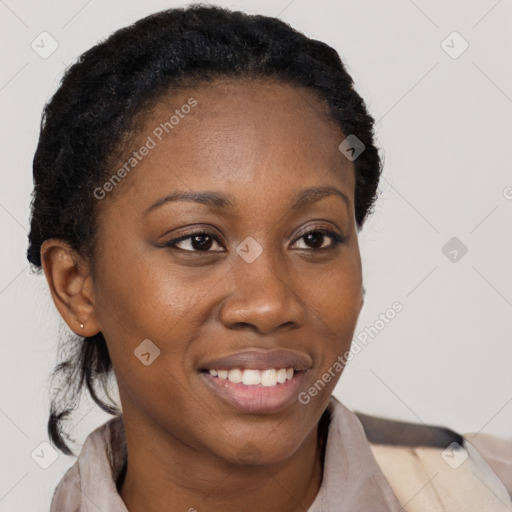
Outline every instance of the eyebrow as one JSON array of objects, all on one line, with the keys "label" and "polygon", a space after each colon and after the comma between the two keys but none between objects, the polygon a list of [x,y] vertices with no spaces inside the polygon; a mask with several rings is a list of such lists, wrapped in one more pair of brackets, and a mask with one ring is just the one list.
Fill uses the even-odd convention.
[{"label": "eyebrow", "polygon": [[[237,203],[233,196],[212,191],[176,191],[161,198],[145,210],[143,214],[144,216],[156,209],[168,203],[180,201],[196,202],[210,207],[223,209],[236,207]],[[323,186],[303,189],[292,195],[290,211],[297,211],[326,197],[332,196],[336,196],[341,198],[349,211],[351,207],[351,202],[347,195],[340,190],[332,186]]]}]

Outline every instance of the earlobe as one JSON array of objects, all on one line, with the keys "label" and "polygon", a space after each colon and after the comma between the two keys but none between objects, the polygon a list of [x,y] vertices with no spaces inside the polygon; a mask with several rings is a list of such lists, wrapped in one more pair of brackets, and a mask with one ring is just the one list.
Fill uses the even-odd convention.
[{"label": "earlobe", "polygon": [[70,329],[81,336],[92,336],[100,330],[97,324],[92,294],[92,278],[89,267],[80,255],[65,241],[58,239],[48,239],[43,242],[41,249],[41,258],[43,270],[49,286],[54,303],[62,317]]}]

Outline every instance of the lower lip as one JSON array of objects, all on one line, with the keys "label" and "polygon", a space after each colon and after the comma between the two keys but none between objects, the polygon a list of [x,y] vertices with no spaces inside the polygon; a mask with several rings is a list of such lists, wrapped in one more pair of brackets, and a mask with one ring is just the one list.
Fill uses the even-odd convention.
[{"label": "lower lip", "polygon": [[234,407],[245,413],[260,414],[267,414],[276,412],[287,407],[297,400],[300,387],[306,371],[294,372],[293,378],[282,384],[277,384],[274,386],[249,386],[212,376],[208,373],[204,372],[200,374],[204,379],[208,386],[219,396]]}]

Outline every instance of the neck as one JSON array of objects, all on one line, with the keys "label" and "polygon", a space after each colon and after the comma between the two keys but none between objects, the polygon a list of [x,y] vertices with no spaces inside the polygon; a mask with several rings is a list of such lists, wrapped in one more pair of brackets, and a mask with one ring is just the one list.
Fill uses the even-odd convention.
[{"label": "neck", "polygon": [[232,464],[216,456],[195,450],[174,440],[164,443],[158,442],[159,436],[144,436],[144,439],[132,438],[130,430],[126,430],[129,458],[123,481],[118,483],[119,493],[129,512],[155,512],[168,509],[171,503],[173,510],[211,512],[221,510],[254,512],[264,510],[268,512],[290,512],[307,510],[316,498],[322,481],[325,441],[327,430],[326,414],[306,437],[298,449],[287,459],[274,464],[260,465],[250,465]]}]

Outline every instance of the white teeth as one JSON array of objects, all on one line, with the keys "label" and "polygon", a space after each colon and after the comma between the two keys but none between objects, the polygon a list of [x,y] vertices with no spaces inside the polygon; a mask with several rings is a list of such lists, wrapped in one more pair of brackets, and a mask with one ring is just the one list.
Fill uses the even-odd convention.
[{"label": "white teeth", "polygon": [[285,382],[287,379],[287,370],[283,368],[282,368],[277,371],[277,382],[281,384]]},{"label": "white teeth", "polygon": [[292,368],[285,369],[285,368],[278,369],[272,368],[262,370],[254,369],[245,369],[236,368],[229,370],[217,370],[213,369],[209,370],[211,376],[220,378],[237,384],[242,383],[248,386],[256,386],[260,385],[268,387],[272,387],[278,384],[282,384],[293,378],[294,373],[294,369]]},{"label": "white teeth", "polygon": [[261,372],[258,370],[250,369],[246,369],[243,373],[243,379],[242,381],[244,385],[257,385],[261,383]]},{"label": "white teeth", "polygon": [[228,380],[234,383],[238,383],[242,382],[243,378],[243,372],[239,369],[233,369],[229,371],[228,376]]},{"label": "white teeth", "polygon": [[264,386],[275,386],[277,383],[277,371],[274,369],[266,369],[261,372],[261,384]]}]

